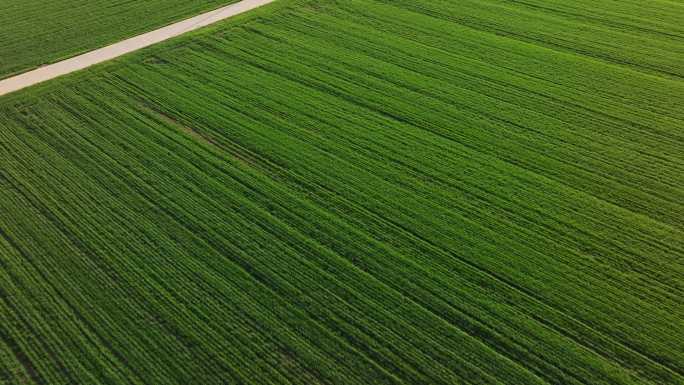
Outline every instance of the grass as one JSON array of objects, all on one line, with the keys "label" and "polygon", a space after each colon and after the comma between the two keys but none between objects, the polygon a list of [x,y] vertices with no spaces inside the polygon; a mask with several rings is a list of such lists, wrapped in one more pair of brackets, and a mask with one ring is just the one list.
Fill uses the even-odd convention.
[{"label": "grass", "polygon": [[[674,4],[600,1],[591,3],[474,1],[283,0],[205,31],[0,99],[0,378],[9,383],[298,384],[684,384],[684,277],[684,160],[682,149],[684,85],[678,73],[681,56],[668,48],[677,30]],[[498,23],[494,9],[506,9],[507,22]],[[628,44],[613,53],[603,45]],[[568,27],[554,35],[553,25]]]},{"label": "grass", "polygon": [[21,0],[2,5],[0,16],[0,68],[0,79],[85,52],[160,27],[178,20],[234,2],[230,0],[146,0],[142,1],[112,0]]}]

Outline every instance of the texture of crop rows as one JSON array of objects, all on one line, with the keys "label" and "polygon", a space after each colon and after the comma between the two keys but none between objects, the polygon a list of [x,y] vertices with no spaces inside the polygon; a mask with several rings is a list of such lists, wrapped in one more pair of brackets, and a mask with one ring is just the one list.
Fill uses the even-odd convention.
[{"label": "texture of crop rows", "polygon": [[0,5],[0,79],[15,73],[22,72],[44,64],[53,62],[133,36],[173,22],[235,1],[229,0],[37,0],[1,0]]},{"label": "texture of crop rows", "polygon": [[60,80],[0,99],[0,382],[43,384],[684,384],[684,122],[681,41],[682,6],[673,2],[611,1],[282,0],[214,28]]}]

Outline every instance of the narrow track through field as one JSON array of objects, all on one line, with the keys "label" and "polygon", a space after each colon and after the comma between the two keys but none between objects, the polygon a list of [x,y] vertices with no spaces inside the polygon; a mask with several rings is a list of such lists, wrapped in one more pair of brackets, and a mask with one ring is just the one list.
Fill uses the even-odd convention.
[{"label": "narrow track through field", "polygon": [[273,2],[275,0],[244,0],[212,11],[201,14],[132,38],[61,61],[32,70],[0,81],[0,96],[14,92],[30,86],[98,64],[138,50],[183,34],[215,23],[225,19]]}]

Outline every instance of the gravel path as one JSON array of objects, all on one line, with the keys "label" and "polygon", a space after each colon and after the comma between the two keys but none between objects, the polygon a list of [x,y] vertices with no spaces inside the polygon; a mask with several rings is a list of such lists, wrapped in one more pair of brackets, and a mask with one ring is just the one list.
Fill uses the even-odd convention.
[{"label": "gravel path", "polygon": [[163,41],[217,22],[275,1],[276,0],[242,0],[242,1],[175,23],[144,34],[133,37],[105,47],[58,62],[35,69],[0,81],[0,96],[73,72],[77,71]]}]

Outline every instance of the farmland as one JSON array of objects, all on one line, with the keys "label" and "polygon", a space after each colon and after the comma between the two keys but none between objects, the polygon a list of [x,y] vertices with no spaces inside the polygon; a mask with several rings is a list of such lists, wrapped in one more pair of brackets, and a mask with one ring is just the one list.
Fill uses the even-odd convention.
[{"label": "farmland", "polygon": [[178,20],[230,3],[232,0],[149,0],[139,1],[117,0],[23,0],[19,1],[3,1],[0,6],[0,79],[21,72],[115,42],[119,40],[139,34]]},{"label": "farmland", "polygon": [[0,383],[61,384],[684,384],[684,108],[682,5],[670,2],[602,1],[282,0],[214,27],[51,82],[0,98]]}]

